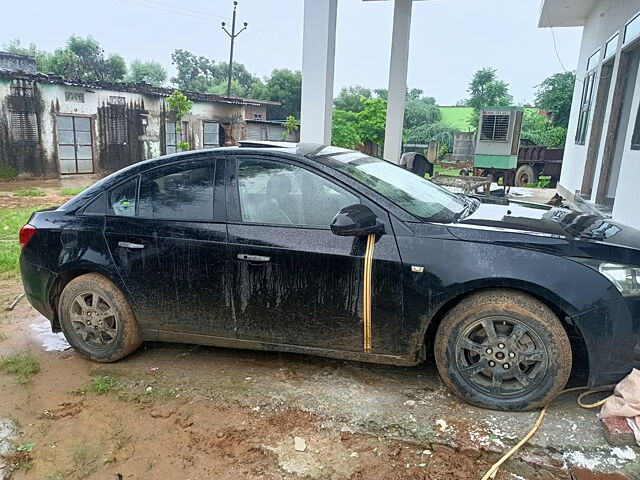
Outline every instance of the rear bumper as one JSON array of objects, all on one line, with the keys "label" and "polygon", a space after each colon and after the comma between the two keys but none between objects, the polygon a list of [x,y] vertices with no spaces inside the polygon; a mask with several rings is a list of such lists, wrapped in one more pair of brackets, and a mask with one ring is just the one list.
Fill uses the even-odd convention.
[{"label": "rear bumper", "polygon": [[621,298],[604,304],[572,318],[582,334],[587,347],[589,358],[589,387],[601,386],[616,383],[631,372],[632,368],[640,368],[640,298]]},{"label": "rear bumper", "polygon": [[55,326],[55,315],[50,302],[50,295],[51,289],[58,275],[42,267],[29,263],[21,255],[20,260],[20,268],[22,280],[26,296],[31,305],[39,312],[51,321],[53,326]]}]

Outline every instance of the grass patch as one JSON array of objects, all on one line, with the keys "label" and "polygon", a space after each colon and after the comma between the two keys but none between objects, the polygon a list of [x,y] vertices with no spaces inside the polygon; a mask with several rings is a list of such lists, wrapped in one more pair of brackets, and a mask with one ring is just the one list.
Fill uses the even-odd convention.
[{"label": "grass patch", "polygon": [[0,333],[0,342],[6,340],[8,337],[5,333],[1,332]]},{"label": "grass patch", "polygon": [[59,191],[60,195],[69,196],[74,196],[80,193],[86,189],[86,187],[79,187],[77,188],[66,188]]},{"label": "grass patch", "polygon": [[535,183],[526,184],[525,187],[532,188],[550,188],[551,178],[550,176],[540,176],[538,181],[539,182]]},{"label": "grass patch", "polygon": [[14,197],[42,197],[46,195],[44,191],[37,189],[18,189],[13,192]]},{"label": "grass patch", "polygon": [[82,479],[92,474],[96,470],[98,457],[97,453],[84,442],[80,442],[75,445],[72,454],[72,458],[78,478]]},{"label": "grass patch", "polygon": [[93,378],[91,382],[91,391],[99,395],[107,393],[116,389],[117,387],[117,383],[115,377],[109,375],[106,375]]},{"label": "grass patch", "polygon": [[126,444],[130,443],[133,437],[126,429],[122,421],[118,420],[111,426],[111,439],[113,443],[115,450],[119,450],[125,446]]},{"label": "grass patch", "polygon": [[28,207],[30,208],[10,209],[0,209],[0,273],[8,272],[15,274],[19,274],[19,257],[21,250],[19,243],[19,232],[22,226],[27,223],[33,212],[45,208],[43,207]]},{"label": "grass patch", "polygon": [[0,371],[8,374],[15,375],[19,383],[24,384],[28,381],[30,376],[37,374],[40,370],[39,362],[34,354],[27,352],[20,352],[8,355],[0,359]]},{"label": "grass patch", "polygon": [[447,169],[438,164],[434,164],[434,174],[459,176],[460,174],[460,169]]}]

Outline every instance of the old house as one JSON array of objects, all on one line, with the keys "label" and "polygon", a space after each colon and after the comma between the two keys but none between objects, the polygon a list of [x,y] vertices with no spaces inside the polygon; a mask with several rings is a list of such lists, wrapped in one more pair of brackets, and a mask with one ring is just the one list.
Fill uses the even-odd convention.
[{"label": "old house", "polygon": [[[193,92],[184,92],[193,103],[193,109],[178,124],[175,112],[170,110],[165,100],[174,90],[143,84],[99,82],[88,83],[73,81],[56,76],[37,73],[32,59],[0,53],[0,178],[37,176],[52,177],[68,174],[107,173],[139,161],[161,155],[175,152],[180,141],[188,142],[192,149],[209,148],[224,145],[233,145],[247,137],[247,132],[256,127],[247,127],[264,122],[266,127],[266,107],[274,102]],[[283,126],[278,124],[280,139],[282,139]]]},{"label": "old house", "polygon": [[564,195],[570,197],[588,209],[595,210],[635,227],[640,227],[640,214],[638,188],[640,178],[640,0],[542,0],[539,26],[545,28],[582,26],[583,30],[562,172],[559,187]]}]

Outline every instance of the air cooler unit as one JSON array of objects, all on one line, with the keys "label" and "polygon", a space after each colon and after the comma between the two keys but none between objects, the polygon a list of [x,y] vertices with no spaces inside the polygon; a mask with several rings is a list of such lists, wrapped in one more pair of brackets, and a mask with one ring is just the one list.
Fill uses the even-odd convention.
[{"label": "air cooler unit", "polygon": [[482,110],[480,116],[480,121],[477,133],[476,146],[474,158],[474,168],[482,168],[512,169],[516,168],[519,148],[523,114],[523,109],[518,107],[499,107]]}]

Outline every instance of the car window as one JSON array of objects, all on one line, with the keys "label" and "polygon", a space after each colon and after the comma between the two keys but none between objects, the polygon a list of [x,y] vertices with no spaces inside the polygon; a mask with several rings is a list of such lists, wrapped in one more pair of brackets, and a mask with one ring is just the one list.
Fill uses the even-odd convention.
[{"label": "car window", "polygon": [[330,223],[338,211],[346,206],[359,203],[359,198],[332,182],[308,170],[289,164],[267,160],[248,159],[238,161],[238,182],[242,222],[288,225],[329,227]]},{"label": "car window", "polygon": [[201,221],[211,221],[213,217],[214,175],[214,162],[200,160],[180,163],[159,168],[141,174],[138,213],[138,217],[149,218]]},{"label": "car window", "polygon": [[119,216],[135,216],[136,206],[136,194],[138,177],[136,176],[111,190],[109,194],[109,207],[110,213]]}]

